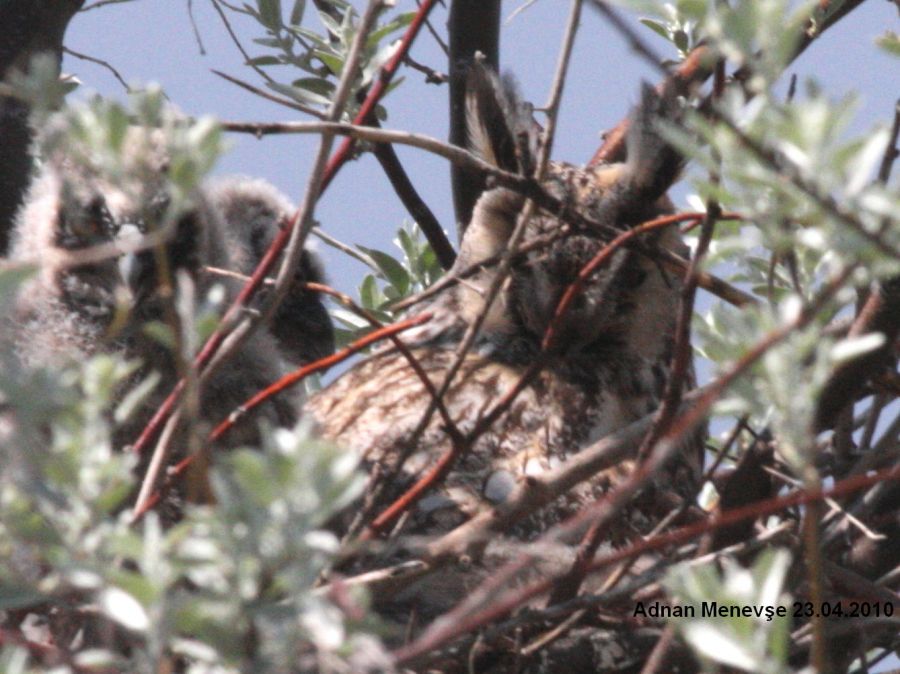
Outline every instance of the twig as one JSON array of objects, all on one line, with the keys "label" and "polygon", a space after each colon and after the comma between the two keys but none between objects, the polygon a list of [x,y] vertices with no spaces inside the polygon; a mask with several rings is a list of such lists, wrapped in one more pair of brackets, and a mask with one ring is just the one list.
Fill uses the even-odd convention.
[{"label": "twig", "polygon": [[[222,325],[209,339],[196,360],[195,367],[201,371],[200,384],[204,384],[234,351],[238,349],[261,323],[269,320],[292,282],[302,252],[305,239],[313,224],[312,215],[319,195],[330,176],[326,165],[335,134],[326,132],[322,136],[317,154],[301,205],[287,226],[278,233],[252,276],[251,282],[244,286],[222,320]],[[383,4],[382,0],[371,0],[362,18],[347,58],[344,71],[327,116],[329,122],[339,119],[350,95],[352,84],[368,33],[374,25]],[[267,274],[283,247],[284,253],[274,286],[258,316],[240,318],[241,310]],[[148,441],[173,410],[184,387],[183,378],[150,421],[135,444],[137,452]],[[159,474],[145,477],[145,483],[150,484],[150,489],[142,489],[146,496],[154,491]],[[167,454],[167,445],[158,443],[154,453]],[[145,503],[139,500],[135,506],[135,512],[145,511]],[[177,413],[167,422],[170,427],[178,424]],[[331,177],[341,164],[332,164]]]},{"label": "twig", "polygon": [[[647,459],[658,442],[669,430],[674,421],[681,403],[683,384],[689,372],[691,361],[690,325],[692,317],[697,286],[697,271],[706,254],[720,209],[716,203],[710,202],[707,207],[707,212],[694,254],[684,282],[679,310],[676,322],[671,370],[656,420],[642,441],[637,453],[638,461]],[[576,595],[585,576],[589,564],[606,535],[606,528],[613,516],[612,512],[607,517],[598,519],[593,522],[580,547],[569,573],[561,579],[551,595],[549,603],[556,603],[568,600]],[[702,461],[702,449],[697,460]]]},{"label": "twig", "polygon": [[312,234],[330,246],[346,254],[364,264],[376,272],[380,271],[374,260],[368,255],[350,246],[331,236],[319,227],[314,227],[311,231]]},{"label": "twig", "polygon": [[425,83],[440,85],[446,83],[449,79],[447,75],[421,63],[412,58],[411,56],[407,55],[405,59],[406,65],[426,75]]},{"label": "twig", "polygon": [[297,110],[314,117],[321,119],[325,117],[323,112],[311,107],[283,97],[272,94],[241,80],[216,69],[210,69],[214,74],[256,95],[286,107]]},{"label": "twig", "polygon": [[[417,192],[391,144],[379,143],[374,145],[373,152],[401,201],[427,239],[443,269],[450,269],[456,258],[456,254],[442,227],[430,209]],[[378,119],[374,119],[371,126],[379,127]]]},{"label": "twig", "polygon": [[254,64],[252,59],[243,46],[233,29],[230,22],[224,12],[219,5],[219,0],[212,0],[211,3],[224,25],[231,39],[243,57],[246,65],[248,65],[267,82],[273,83],[274,79],[266,73],[264,69]]},{"label": "twig", "polygon": [[[431,319],[431,314],[426,313],[394,324],[372,332],[333,354],[301,367],[285,376],[243,404],[215,428],[208,439],[210,444],[222,437],[239,419],[269,398],[298,383],[313,374],[325,371],[379,341],[390,338],[401,332],[422,324]],[[160,500],[163,490],[148,493],[139,498],[132,514],[132,523],[138,520]],[[196,453],[186,457],[168,471],[167,484],[179,476],[192,465],[200,454]]]},{"label": "twig", "polygon": [[[615,551],[594,560],[590,566],[590,571],[596,571],[616,563],[650,551],[685,543],[707,532],[752,518],[762,517],[779,512],[787,508],[808,503],[826,497],[841,497],[882,482],[900,480],[900,465],[868,475],[857,475],[838,482],[831,489],[820,489],[813,492],[801,490],[771,499],[764,503],[756,503],[723,513],[718,518],[689,525],[650,540],[640,540],[622,550]],[[409,663],[456,637],[493,621],[518,606],[548,590],[555,579],[546,578],[505,594],[496,600],[488,611],[464,621],[441,620],[415,641],[398,649],[393,653],[396,664]]]},{"label": "twig", "polygon": [[900,136],[900,99],[895,104],[894,116],[888,144],[887,146],[879,168],[878,179],[882,184],[887,184],[892,168],[894,162],[900,154],[900,150],[897,146],[898,136]]},{"label": "twig", "polygon": [[[382,67],[377,78],[360,108],[354,120],[354,124],[367,125],[371,120],[377,104],[386,91],[394,75],[402,63],[418,33],[437,1],[438,0],[424,0],[418,11],[401,39],[400,45],[390,60]],[[337,171],[339,167],[345,163],[352,153],[355,143],[354,138],[347,138],[340,146],[328,164],[323,182],[322,189],[326,188]]]},{"label": "twig", "polygon": [[68,54],[78,59],[90,62],[100,66],[108,70],[123,87],[127,93],[132,93],[132,89],[123,78],[116,68],[112,66],[109,62],[74,50],[68,47],[63,46],[64,53]]}]

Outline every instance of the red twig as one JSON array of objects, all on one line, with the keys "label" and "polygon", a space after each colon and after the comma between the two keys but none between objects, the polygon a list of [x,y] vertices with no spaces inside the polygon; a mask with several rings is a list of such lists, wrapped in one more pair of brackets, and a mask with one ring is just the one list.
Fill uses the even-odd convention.
[{"label": "red twig", "polygon": [[[204,347],[195,359],[194,367],[200,371],[218,350],[231,328],[232,319],[238,316],[260,286],[287,243],[300,215],[299,208],[275,238],[260,263],[227,312],[220,327],[209,339]],[[362,123],[374,109],[409,50],[425,19],[437,0],[426,0],[419,8],[416,16],[404,34],[399,48],[391,61],[382,68],[378,81],[369,92],[355,119],[354,123]],[[161,405],[133,445],[133,451],[139,454],[156,435],[172,412],[184,388],[184,380],[181,380]],[[328,163],[324,172],[320,190],[321,195],[344,163],[349,160],[354,141],[348,137]]]},{"label": "red twig", "polygon": [[[703,213],[680,213],[661,217],[641,224],[617,236],[605,246],[583,267],[578,276],[569,286],[560,301],[542,339],[542,354],[546,353],[553,347],[558,336],[557,332],[569,308],[593,273],[609,259],[615,252],[629,241],[644,233],[658,229],[679,222],[701,220],[705,217]],[[532,362],[514,386],[506,392],[499,402],[479,423],[470,434],[476,438],[483,433],[505,412],[515,399],[533,378],[544,364],[541,357]]]},{"label": "red twig", "polygon": [[[402,65],[417,35],[438,0],[424,0],[419,7],[415,17],[408,27],[401,40],[401,44],[389,62],[381,69],[378,80],[372,87],[354,119],[354,124],[366,124],[374,111],[377,104],[384,94],[398,68]],[[322,191],[326,188],[338,170],[350,157],[356,141],[348,137],[343,142],[335,153],[327,166],[322,184]]]},{"label": "red twig", "polygon": [[[770,333],[760,340],[724,374],[704,389],[691,406],[674,421],[661,438],[657,449],[630,477],[600,500],[559,525],[544,537],[555,537],[574,530],[589,521],[602,521],[613,516],[671,455],[687,433],[696,426],[727,387],[742,375],[770,349],[794,331],[807,325],[843,285],[853,270],[851,266],[832,279],[815,299],[801,311],[795,319]],[[429,545],[428,555],[434,563],[451,558],[483,538],[491,531],[501,530],[567,490],[581,479],[572,467],[564,467],[553,477],[553,489],[547,484],[537,484],[513,494],[500,512],[497,508],[477,516]],[[419,639],[399,652],[398,660],[403,661],[422,654],[447,640],[495,619],[515,607],[552,587],[559,578],[549,577],[514,594],[516,601],[503,601],[475,617],[470,617],[471,609],[465,602],[447,614]],[[492,575],[486,583],[497,583],[510,577],[530,559],[526,552]],[[752,513],[767,514],[765,504],[751,504],[730,513],[731,519],[724,517],[724,524],[740,521]],[[635,544],[633,554],[683,540],[665,535]],[[618,553],[590,563],[587,570],[591,571],[630,556]],[[900,475],[900,467],[880,474],[888,480]],[[692,536],[708,530],[702,522],[700,527],[688,527]],[[816,489],[810,491],[821,498],[822,490]]]},{"label": "red twig", "polygon": [[[689,372],[691,360],[690,327],[697,287],[697,273],[700,264],[707,251],[720,210],[717,205],[710,204],[703,225],[696,252],[690,263],[682,294],[675,332],[675,344],[670,375],[656,419],[639,447],[637,454],[639,461],[646,460],[661,437],[669,430],[677,415],[682,399],[682,386]],[[570,570],[560,581],[551,595],[549,603],[554,604],[568,600],[576,595],[599,546],[605,538],[608,526],[612,519],[611,514],[594,522],[586,533]]]},{"label": "red twig", "polygon": [[[337,352],[331,355],[306,365],[283,377],[276,382],[252,397],[233,412],[213,430],[208,439],[208,444],[214,443],[233,427],[238,420],[273,396],[298,383],[312,374],[324,371],[345,360],[354,354],[377,342],[424,323],[431,319],[431,313],[424,313],[415,317],[387,326],[368,334]],[[169,481],[183,473],[193,462],[199,456],[195,454],[184,458],[169,470],[167,474]],[[134,514],[133,519],[137,520],[158,502],[161,496],[161,491],[157,491]]]}]

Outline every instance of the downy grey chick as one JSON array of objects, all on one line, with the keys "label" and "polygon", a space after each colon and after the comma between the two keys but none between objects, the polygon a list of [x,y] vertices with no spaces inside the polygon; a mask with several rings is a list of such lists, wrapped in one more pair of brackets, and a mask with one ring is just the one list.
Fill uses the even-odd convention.
[{"label": "downy grey chick", "polygon": [[[211,181],[206,192],[224,219],[228,233],[233,269],[249,276],[259,263],[281,227],[285,225],[296,209],[287,198],[267,181],[243,176],[232,176]],[[276,338],[285,360],[293,366],[304,365],[333,353],[335,348],[333,324],[323,302],[321,294],[302,287],[304,282],[325,283],[325,274],[318,253],[308,247],[302,252],[294,282],[273,317],[269,330]],[[265,296],[265,287],[257,295],[257,305]]]}]

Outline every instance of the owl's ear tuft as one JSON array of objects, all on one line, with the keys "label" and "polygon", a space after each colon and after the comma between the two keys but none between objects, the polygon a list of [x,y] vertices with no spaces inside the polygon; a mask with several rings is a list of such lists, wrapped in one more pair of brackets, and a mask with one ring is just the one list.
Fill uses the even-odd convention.
[{"label": "owl's ear tuft", "polygon": [[661,95],[648,82],[643,82],[640,102],[631,113],[626,145],[627,153],[627,168],[633,187],[640,192],[640,196],[651,201],[663,195],[678,177],[684,164],[683,157],[664,138],[660,131],[660,124],[676,122],[680,115],[679,106],[673,95]]},{"label": "owl's ear tuft", "polygon": [[522,100],[514,77],[508,73],[501,77],[479,62],[474,62],[469,71],[466,90],[466,112],[468,136],[470,149],[489,163],[504,170],[529,175],[534,171],[534,159],[540,139],[540,128],[532,117],[532,106]]}]

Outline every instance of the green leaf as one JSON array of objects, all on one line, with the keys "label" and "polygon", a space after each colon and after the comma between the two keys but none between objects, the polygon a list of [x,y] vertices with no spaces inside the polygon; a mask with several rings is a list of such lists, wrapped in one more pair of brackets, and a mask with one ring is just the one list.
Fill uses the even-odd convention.
[{"label": "green leaf", "polygon": [[378,292],[375,277],[370,274],[364,278],[359,291],[361,304],[364,308],[371,309],[377,307],[380,303],[378,300]]},{"label": "green leaf", "polygon": [[254,38],[252,42],[259,45],[278,49],[282,48],[283,43],[281,39],[275,38]]},{"label": "green leaf", "polygon": [[900,37],[894,31],[889,31],[875,39],[878,46],[894,56],[900,56]]},{"label": "green leaf", "polygon": [[388,254],[378,250],[366,248],[358,245],[358,248],[369,255],[376,263],[379,269],[387,280],[400,292],[401,296],[405,295],[408,291],[410,282],[410,278],[408,273],[398,261]]},{"label": "green leaf", "polygon": [[257,4],[259,12],[260,21],[268,28],[274,32],[280,28],[282,21],[282,13],[280,0],[257,0]]},{"label": "green leaf", "polygon": [[670,33],[666,25],[659,21],[647,18],[641,18],[639,23],[641,23],[668,41],[671,41]]},{"label": "green leaf", "polygon": [[293,27],[299,25],[302,21],[306,6],[306,0],[296,0],[291,11],[289,22]]},{"label": "green leaf", "polygon": [[377,46],[384,37],[396,31],[409,25],[415,16],[416,12],[406,12],[397,16],[382,26],[373,31],[369,36],[367,40],[367,47],[371,49]]},{"label": "green leaf", "polygon": [[330,98],[334,91],[335,87],[334,83],[325,79],[312,77],[301,78],[292,82],[292,86],[302,89]]},{"label": "green leaf", "polygon": [[321,49],[315,49],[314,53],[329,69],[333,74],[339,76],[343,70],[344,62],[343,58],[331,52]]},{"label": "green leaf", "polygon": [[266,56],[261,56],[252,58],[246,61],[246,65],[260,67],[260,66],[277,65],[281,64],[281,60],[275,56],[268,55]]},{"label": "green leaf", "polygon": [[329,99],[325,97],[308,90],[276,82],[266,82],[267,86],[278,92],[283,94],[300,103],[326,106],[330,103]]}]

